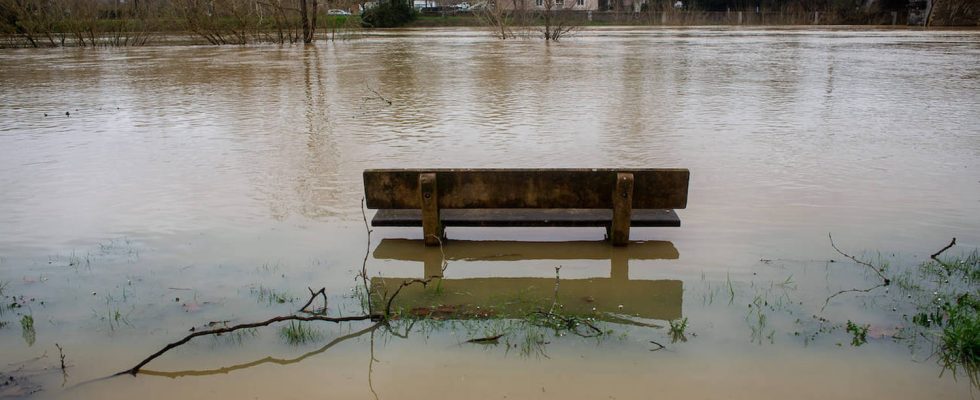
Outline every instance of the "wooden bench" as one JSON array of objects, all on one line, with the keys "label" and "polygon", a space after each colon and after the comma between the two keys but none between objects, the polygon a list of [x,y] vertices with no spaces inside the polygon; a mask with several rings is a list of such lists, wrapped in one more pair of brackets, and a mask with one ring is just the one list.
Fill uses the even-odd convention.
[{"label": "wooden bench", "polygon": [[422,226],[425,245],[439,245],[444,238],[444,226],[518,227],[606,227],[608,237],[614,245],[628,245],[630,227],[678,227],[681,222],[673,209],[684,209],[687,202],[689,171],[685,169],[371,169],[363,172],[367,208],[379,210],[371,221],[373,226]]}]

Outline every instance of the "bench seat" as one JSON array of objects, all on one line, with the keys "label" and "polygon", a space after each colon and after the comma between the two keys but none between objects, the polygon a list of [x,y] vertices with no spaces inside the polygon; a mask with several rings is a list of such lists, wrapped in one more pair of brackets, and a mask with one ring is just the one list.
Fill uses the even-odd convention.
[{"label": "bench seat", "polygon": [[[474,227],[599,227],[610,226],[613,218],[613,211],[609,209],[441,209],[440,214],[441,223],[445,226]],[[632,227],[680,227],[680,219],[673,209],[633,209],[630,217]],[[422,212],[418,209],[379,209],[371,222],[372,226],[402,226],[417,227],[422,226]]]}]

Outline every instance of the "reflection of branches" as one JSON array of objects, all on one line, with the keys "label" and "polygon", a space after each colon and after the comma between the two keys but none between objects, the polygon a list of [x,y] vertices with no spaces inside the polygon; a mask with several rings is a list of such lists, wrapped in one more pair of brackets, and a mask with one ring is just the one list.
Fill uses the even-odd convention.
[{"label": "reflection of branches", "polygon": [[830,241],[832,247],[840,254],[850,259],[859,264],[866,266],[876,272],[883,281],[884,282],[882,286],[887,286],[890,284],[890,280],[885,276],[881,270],[870,263],[858,259],[854,256],[845,253],[838,248],[835,244],[833,240],[832,235],[828,234]]},{"label": "reflection of branches", "polygon": [[365,204],[365,200],[362,196],[361,205],[361,209],[362,217],[367,235],[367,239],[365,254],[362,263],[362,268],[360,274],[360,276],[363,282],[367,304],[367,313],[370,313],[372,300],[368,280],[366,266],[367,260],[370,252],[371,244],[371,235],[372,231],[370,228],[366,218]]},{"label": "reflection of branches", "polygon": [[858,288],[843,290],[839,291],[828,297],[825,301],[825,303],[821,309],[822,312],[828,305],[830,300],[837,296],[842,294],[854,292],[858,292],[867,293],[879,288],[887,285],[884,283],[880,283],[876,285],[865,289],[856,289]]},{"label": "reflection of branches", "polygon": [[187,376],[202,376],[224,374],[265,364],[269,364],[286,365],[298,363],[308,358],[322,353],[336,345],[347,340],[361,336],[369,332],[373,335],[375,330],[384,324],[379,322],[359,331],[342,336],[335,339],[318,349],[304,354],[298,357],[290,359],[281,359],[268,357],[250,362],[216,369],[206,370],[191,370],[168,372],[145,370],[140,370],[140,374],[173,378],[177,378]]},{"label": "reflection of branches", "polygon": [[375,332],[371,331],[370,342],[369,366],[368,371],[368,385],[371,392],[375,400],[378,400],[379,398],[373,386],[373,365],[375,361],[379,361],[374,357]]},{"label": "reflection of branches", "polygon": [[828,235],[831,245],[838,253],[850,259],[859,264],[867,267],[876,272],[883,282],[874,286],[864,289],[855,288],[838,291],[827,298],[821,310],[822,311],[826,308],[830,300],[839,295],[847,293],[859,292],[866,293],[870,292],[881,287],[889,286],[890,281],[879,268],[868,262],[860,260],[854,256],[845,253],[836,246],[830,233]]},{"label": "reflection of branches", "polygon": [[[531,317],[530,322],[535,325],[544,326],[556,329],[567,330],[575,335],[587,338],[597,337],[602,335],[603,331],[594,325],[587,319],[572,317],[566,317],[555,313],[540,311],[536,311],[528,314],[528,316],[539,316],[545,318],[539,322]],[[586,326],[591,333],[583,333],[578,330],[579,326]]]}]

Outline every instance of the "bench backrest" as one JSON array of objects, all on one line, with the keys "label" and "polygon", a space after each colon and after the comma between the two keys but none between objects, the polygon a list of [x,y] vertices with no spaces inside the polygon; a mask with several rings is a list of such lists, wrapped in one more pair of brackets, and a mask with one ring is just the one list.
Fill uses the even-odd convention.
[{"label": "bench backrest", "polygon": [[438,208],[613,208],[613,194],[618,173],[633,173],[632,209],[684,209],[687,203],[689,173],[688,169],[371,169],[363,172],[367,208],[375,209],[421,209],[419,176],[423,173],[436,173],[436,181]]}]

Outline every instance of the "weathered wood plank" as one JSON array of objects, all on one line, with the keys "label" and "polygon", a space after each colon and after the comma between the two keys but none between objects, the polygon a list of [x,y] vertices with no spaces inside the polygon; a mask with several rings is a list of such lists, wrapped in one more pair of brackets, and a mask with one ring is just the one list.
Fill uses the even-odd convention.
[{"label": "weathered wood plank", "polygon": [[364,170],[365,199],[369,209],[421,209],[418,176],[423,173],[436,173],[439,191],[438,204],[439,209],[464,208],[580,208],[613,209],[611,194],[615,190],[617,173],[632,173],[634,177],[634,191],[632,207],[636,209],[681,209],[686,207],[689,176],[688,169],[425,169],[394,170],[390,169]]},{"label": "weathered wood plank", "polygon": [[437,207],[439,194],[437,184],[436,174],[432,173],[418,174],[418,188],[417,197],[422,205],[420,215],[425,245],[432,246],[440,244],[444,236],[443,226],[440,217],[440,210],[438,206]]},{"label": "weathered wood plank", "polygon": [[[609,209],[444,209],[439,211],[443,226],[478,227],[602,227],[612,224],[613,211]],[[655,209],[633,209],[630,219],[633,227],[680,227],[680,219],[673,210]],[[422,226],[422,212],[417,209],[382,209],[376,213],[371,222],[372,226],[404,226],[415,227]]]},{"label": "weathered wood plank", "polygon": [[613,205],[613,216],[609,231],[609,235],[610,240],[614,246],[624,246],[628,244],[630,231],[634,182],[634,176],[630,173],[618,173],[615,189],[611,194]]}]

